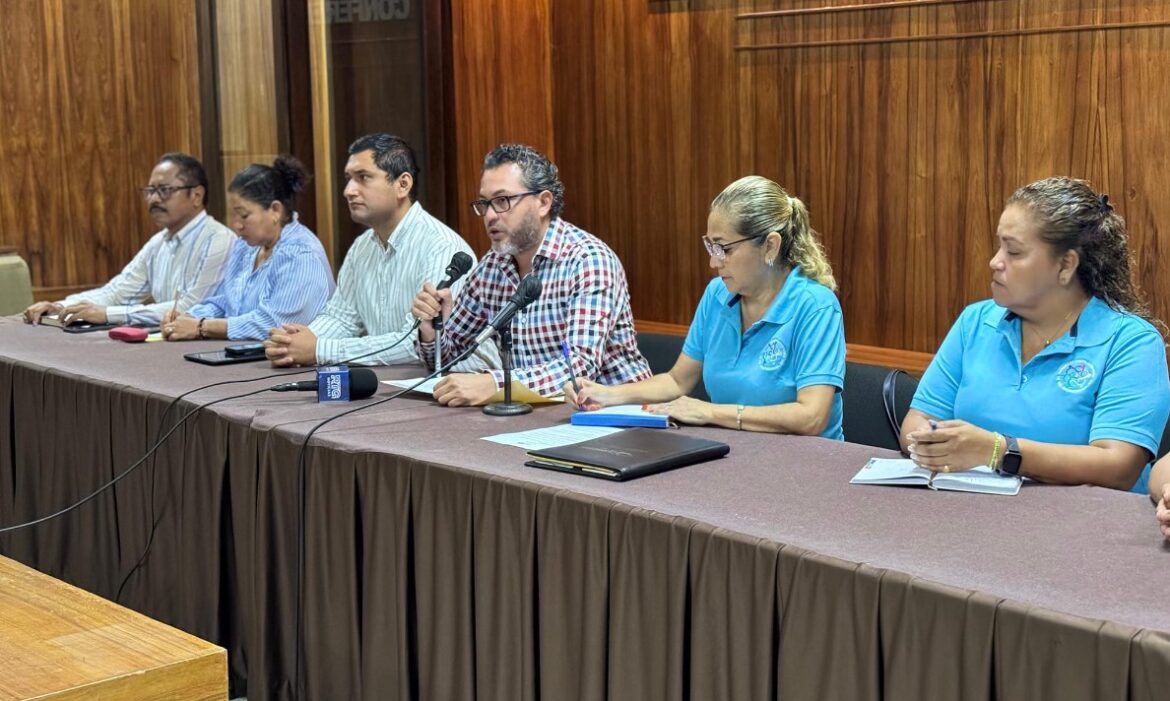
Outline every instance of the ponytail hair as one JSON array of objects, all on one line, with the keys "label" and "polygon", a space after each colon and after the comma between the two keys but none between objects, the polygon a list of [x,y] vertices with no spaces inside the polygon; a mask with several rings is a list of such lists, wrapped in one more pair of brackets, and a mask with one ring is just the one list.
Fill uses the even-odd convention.
[{"label": "ponytail hair", "polygon": [[228,188],[229,192],[234,193],[265,208],[269,208],[274,201],[279,201],[285,209],[287,220],[291,220],[295,207],[295,195],[304,189],[310,178],[302,163],[291,155],[278,155],[272,166],[253,164],[246,167],[234,176]]},{"label": "ponytail hair", "polygon": [[1057,256],[1074,249],[1080,257],[1076,273],[1085,293],[1100,299],[1115,310],[1134,314],[1164,329],[1152,316],[1143,294],[1132,277],[1132,261],[1125,221],[1114,209],[1107,195],[1096,193],[1088,182],[1067,177],[1052,177],[1022,186],[1008,200],[1007,205],[1019,205],[1028,209],[1039,229],[1039,237],[1053,248]]},{"label": "ponytail hair", "polygon": [[829,261],[815,231],[811,227],[807,206],[799,199],[791,196],[780,186],[767,178],[752,175],[742,178],[732,183],[712,201],[710,209],[726,213],[736,231],[743,237],[757,237],[753,243],[758,247],[763,246],[769,233],[778,232],[781,238],[779,258],[784,265],[791,267],[799,266],[805,276],[835,291],[837,287]]}]

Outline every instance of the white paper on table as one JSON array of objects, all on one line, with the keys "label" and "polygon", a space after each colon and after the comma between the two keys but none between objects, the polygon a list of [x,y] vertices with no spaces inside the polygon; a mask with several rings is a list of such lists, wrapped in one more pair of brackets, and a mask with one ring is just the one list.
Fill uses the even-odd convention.
[{"label": "white paper on table", "polygon": [[614,427],[588,426],[578,426],[567,424],[563,424],[541,428],[483,437],[483,440],[530,450],[544,449],[573,444],[619,432],[625,429]]},{"label": "white paper on table", "polygon": [[[382,380],[381,383],[402,389],[409,389],[424,378],[406,378],[408,379],[388,380]],[[433,396],[435,386],[442,377],[437,377],[426,381],[417,387],[413,387],[413,391]]]}]

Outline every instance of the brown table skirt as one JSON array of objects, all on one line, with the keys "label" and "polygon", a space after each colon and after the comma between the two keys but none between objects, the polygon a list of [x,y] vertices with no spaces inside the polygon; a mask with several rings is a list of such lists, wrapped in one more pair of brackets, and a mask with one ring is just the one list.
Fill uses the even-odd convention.
[{"label": "brown table skirt", "polygon": [[[849,486],[845,483],[872,449],[808,439],[686,429],[733,445],[728,459],[621,485],[522,468],[522,451],[477,440],[480,436],[563,421],[567,408],[545,408],[514,422],[407,398],[330,424],[308,450],[303,674],[309,699],[709,699],[812,698],[1035,699],[1163,698],[1170,687],[1170,606],[1166,600],[1167,562],[1147,504],[1136,497],[1100,489],[1027,486],[1018,498],[1003,498]],[[161,449],[156,464],[63,519],[0,538],[0,552],[103,596],[112,597],[147,543],[152,490],[158,526],[148,559],[127,583],[120,602],[228,648],[231,673],[251,700],[292,698],[297,636],[297,450],[309,426],[341,409],[317,405],[308,396],[266,395],[228,402],[202,412]],[[178,361],[179,354],[208,344],[127,346],[0,322],[0,524],[45,514],[87,493],[142,455],[171,396],[218,377],[256,377],[271,371],[256,364],[217,373]],[[202,392],[202,399],[246,391],[247,385]],[[379,370],[384,377],[417,374],[418,369]]]}]

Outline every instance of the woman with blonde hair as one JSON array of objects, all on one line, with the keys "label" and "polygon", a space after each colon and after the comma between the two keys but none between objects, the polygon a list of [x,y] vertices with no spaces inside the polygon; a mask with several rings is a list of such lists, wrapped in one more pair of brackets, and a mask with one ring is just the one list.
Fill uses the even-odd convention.
[{"label": "woman with blonde hair", "polygon": [[[621,404],[652,404],[648,409],[687,424],[711,424],[731,428],[843,439],[841,390],[846,366],[842,315],[829,262],[810,224],[806,206],[770,179],[750,175],[729,185],[711,204],[706,235],[701,238],[716,274],[702,297],[678,361],[670,371],[639,382],[611,387],[582,381],[579,393],[567,386],[568,399],[586,410]],[[686,396],[702,378],[712,402],[705,402]]]}]

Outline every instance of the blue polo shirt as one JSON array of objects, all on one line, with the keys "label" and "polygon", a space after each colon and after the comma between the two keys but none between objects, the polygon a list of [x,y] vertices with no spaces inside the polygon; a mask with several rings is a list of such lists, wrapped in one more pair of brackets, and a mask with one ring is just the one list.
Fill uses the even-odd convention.
[{"label": "blue polo shirt", "polygon": [[[1151,324],[1137,316],[1117,311],[1093,297],[1071,330],[1021,366],[1021,318],[988,300],[969,305],[954,324],[924,375],[910,406],[938,419],[957,418],[992,431],[1046,443],[1081,445],[1104,439],[1122,441],[1143,447],[1155,456],[1170,412],[1170,386],[1163,338]],[[1131,490],[1144,492],[1149,466]]]},{"label": "blue polo shirt", "polygon": [[841,392],[845,369],[845,345],[841,307],[835,294],[823,285],[804,276],[798,267],[793,269],[765,314],[745,332],[741,333],[740,297],[729,292],[721,279],[713,279],[704,292],[683,347],[684,354],[702,363],[705,388],[713,403],[764,406],[796,402],[798,390],[812,385],[829,385],[836,388],[829,420],[821,436],[843,441]]}]

